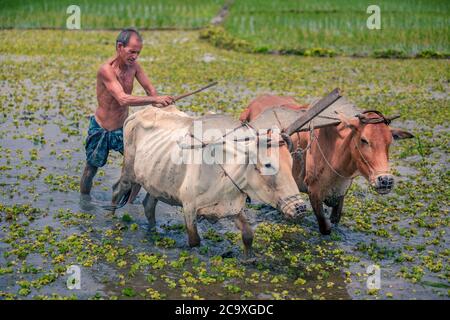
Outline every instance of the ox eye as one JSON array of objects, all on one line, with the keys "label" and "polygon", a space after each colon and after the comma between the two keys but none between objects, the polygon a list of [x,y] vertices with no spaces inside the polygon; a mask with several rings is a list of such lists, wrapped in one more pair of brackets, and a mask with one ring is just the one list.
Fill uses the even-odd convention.
[{"label": "ox eye", "polygon": [[362,138],[361,139],[361,143],[364,144],[368,145],[369,143],[366,139]]},{"label": "ox eye", "polygon": [[267,164],[263,165],[267,168],[271,168],[273,166],[269,163],[265,163]]}]

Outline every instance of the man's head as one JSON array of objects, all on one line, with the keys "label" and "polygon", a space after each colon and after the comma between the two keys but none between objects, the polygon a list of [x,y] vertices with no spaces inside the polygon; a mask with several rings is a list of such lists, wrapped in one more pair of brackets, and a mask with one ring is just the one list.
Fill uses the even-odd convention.
[{"label": "man's head", "polygon": [[142,37],[136,29],[132,28],[126,28],[121,31],[116,40],[116,49],[117,53],[120,58],[125,64],[130,66],[134,64],[138,57],[142,48],[143,44]]}]

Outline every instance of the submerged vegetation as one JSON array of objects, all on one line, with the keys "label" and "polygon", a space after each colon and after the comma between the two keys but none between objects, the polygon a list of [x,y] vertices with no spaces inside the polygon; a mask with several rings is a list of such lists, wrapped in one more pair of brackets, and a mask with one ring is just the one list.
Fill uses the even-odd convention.
[{"label": "submerged vegetation", "polygon": [[[396,183],[393,193],[384,197],[376,195],[361,178],[352,186],[346,199],[342,224],[329,236],[320,236],[312,211],[300,225],[288,222],[265,206],[251,205],[247,210],[255,230],[255,264],[241,262],[242,242],[232,223],[209,224],[206,220],[199,223],[202,247],[193,249],[188,248],[181,213],[167,206],[160,206],[157,213],[157,233],[150,234],[141,204],[126,206],[114,217],[97,207],[96,202],[109,202],[112,187],[120,171],[121,155],[111,153],[107,167],[101,169],[95,181],[92,203],[82,203],[77,190],[77,181],[84,164],[84,145],[89,116],[96,106],[95,77],[98,66],[114,52],[115,32],[104,31],[94,32],[0,30],[0,102],[2,107],[0,115],[0,299],[105,299],[132,298],[155,299],[180,298],[200,299],[213,298],[271,299],[378,298],[449,298],[449,181],[449,64],[447,60],[388,60],[257,55],[219,49],[199,39],[199,32],[143,31],[145,45],[139,60],[160,93],[176,94],[195,89],[212,80],[219,80],[219,86],[179,102],[179,108],[189,113],[202,114],[210,111],[227,113],[237,117],[250,100],[265,92],[294,96],[300,102],[307,102],[339,86],[345,95],[363,109],[376,109],[388,114],[400,113],[402,117],[393,124],[410,131],[418,138],[394,143],[390,151]],[[82,269],[82,290],[67,290],[66,268],[74,263]],[[374,291],[366,289],[367,267],[372,264],[381,265],[382,289]],[[136,84],[135,94],[145,94]]]}]

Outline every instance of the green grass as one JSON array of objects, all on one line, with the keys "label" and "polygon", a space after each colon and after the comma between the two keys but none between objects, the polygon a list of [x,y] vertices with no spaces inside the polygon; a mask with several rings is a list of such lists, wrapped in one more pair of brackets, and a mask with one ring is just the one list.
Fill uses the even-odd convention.
[{"label": "green grass", "polygon": [[[249,52],[277,52],[313,56],[354,55],[359,56],[372,56],[384,58],[401,58],[408,57],[435,58],[450,57],[450,2],[445,0],[402,0],[394,1],[382,0],[375,2],[381,8],[381,30],[369,30],[365,24],[369,15],[366,11],[370,3],[362,0],[349,0],[341,1],[323,0],[319,1],[309,0],[235,0],[230,7],[230,11],[223,25],[225,31],[217,37],[206,37],[219,47]],[[180,0],[131,0],[124,3],[118,0],[105,0],[93,1],[81,0],[76,3],[81,9],[81,29],[118,29],[128,26],[133,26],[143,29],[170,28],[178,29],[205,28],[227,0],[193,0],[188,2]],[[27,0],[21,1],[1,0],[0,28],[66,28],[67,8],[74,1],[66,0]]]},{"label": "green grass", "polygon": [[381,30],[369,30],[365,24],[369,16],[366,12],[368,6],[371,2],[357,0],[335,1],[326,0],[322,1],[315,1],[309,0],[303,1],[287,0],[283,1],[265,0],[247,0],[245,1],[236,1],[231,8],[231,13],[225,24],[226,31],[233,37],[247,41],[257,51],[277,50],[282,51],[304,50],[314,48],[323,48],[344,54],[369,55],[377,52],[382,55],[385,50],[396,50],[401,52],[405,55],[415,55],[425,50],[450,53],[449,37],[450,25],[450,2],[443,0],[390,1],[382,0],[375,2],[381,8]]},{"label": "green grass", "polygon": [[126,1],[112,0],[89,1],[85,0],[76,1],[66,0],[41,0],[37,1],[31,0],[15,1],[8,0],[1,1],[0,28],[66,28],[66,19],[70,16],[66,12],[69,5],[76,4],[81,8],[81,29],[119,29],[129,25],[140,28],[197,28],[206,25],[219,11],[223,0],[192,0],[188,1],[176,0],[149,0],[145,1],[131,0]]}]

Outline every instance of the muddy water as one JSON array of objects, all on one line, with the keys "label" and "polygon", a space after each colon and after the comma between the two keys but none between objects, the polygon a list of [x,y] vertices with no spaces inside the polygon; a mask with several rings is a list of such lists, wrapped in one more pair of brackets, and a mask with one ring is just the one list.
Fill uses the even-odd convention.
[{"label": "muddy water", "polygon": [[[155,246],[155,234],[149,232],[141,203],[145,192],[140,192],[135,203],[117,211],[115,216],[100,207],[110,202],[112,184],[118,179],[120,172],[121,155],[112,151],[107,165],[99,171],[90,198],[80,197],[78,190],[78,181],[84,165],[85,157],[83,143],[87,130],[88,114],[82,115],[77,112],[54,109],[29,113],[25,110],[17,110],[17,114],[3,113],[1,133],[3,155],[0,164],[4,169],[1,180],[2,188],[0,200],[4,206],[28,204],[43,211],[25,226],[24,238],[34,243],[35,236],[47,228],[56,231],[58,239],[66,239],[73,235],[83,235],[91,242],[98,244],[104,243],[107,231],[118,230],[121,238],[116,248],[126,248],[127,252],[122,259],[127,266],[123,267],[100,258],[91,266],[84,266],[77,263],[77,256],[66,256],[62,265],[66,267],[71,263],[81,267],[81,290],[68,290],[66,282],[69,276],[60,271],[56,280],[36,288],[31,286],[30,293],[25,295],[20,289],[28,287],[22,281],[32,282],[39,275],[51,272],[55,265],[52,259],[56,254],[49,256],[43,251],[28,249],[24,258],[18,258],[14,253],[8,254],[14,246],[9,243],[11,221],[5,219],[1,221],[1,247],[0,263],[2,267],[13,267],[15,272],[2,274],[0,282],[0,290],[5,294],[18,294],[18,298],[58,298],[74,296],[79,299],[118,297],[142,298],[149,285],[148,275],[152,276],[151,288],[164,298],[174,299],[196,297],[188,292],[168,288],[166,278],[175,281],[185,277],[185,272],[195,273],[194,268],[203,263],[208,270],[213,257],[233,261],[230,272],[239,271],[246,275],[258,274],[254,283],[247,283],[241,275],[236,279],[232,276],[206,285],[198,284],[195,289],[200,293],[197,298],[227,299],[240,299],[245,292],[252,292],[248,297],[259,299],[288,298],[311,298],[312,294],[289,280],[283,279],[286,268],[274,265],[262,269],[260,265],[266,263],[264,256],[256,252],[258,262],[249,264],[242,260],[242,250],[240,240],[232,242],[224,239],[214,240],[202,239],[202,247],[190,249],[187,244],[181,209],[160,202],[157,207],[157,238],[168,238],[175,242],[167,248]],[[185,252],[195,263],[176,269],[165,268],[140,272],[130,278],[127,274],[138,253],[160,254],[169,262],[175,261]],[[316,293],[316,298],[349,299],[341,271],[332,271],[326,280],[334,286]],[[278,213],[268,206],[259,210],[247,209],[250,224],[256,229],[261,223],[285,224]],[[204,220],[199,221],[200,236],[214,230],[222,236],[228,232],[239,238],[238,231],[231,220],[224,219],[214,223]],[[58,104],[56,91],[50,97],[41,93],[43,88],[29,80],[20,83],[34,94],[34,104]],[[82,219],[68,226],[64,224],[65,220],[58,217],[60,211],[93,215],[91,219]],[[7,95],[18,88],[8,82],[2,82],[2,93],[7,103],[14,103],[14,98]],[[309,286],[321,288],[323,283],[312,275],[301,275]],[[19,271],[24,266],[33,266],[38,272]],[[283,275],[280,281],[269,281],[273,276]],[[123,293],[124,288],[136,292],[128,295]],[[259,280],[261,270],[266,270]],[[310,228],[315,227],[312,221]],[[24,222],[19,218],[17,222]]]},{"label": "muddy water", "polygon": [[[140,252],[155,252],[167,256],[167,260],[176,260],[182,251],[186,251],[206,263],[214,256],[241,257],[241,246],[224,241],[218,242],[203,239],[208,248],[207,254],[202,254],[199,248],[189,248],[186,243],[186,233],[182,230],[168,230],[165,226],[183,225],[181,209],[158,203],[156,215],[159,235],[175,240],[173,248],[163,249],[156,247],[148,228],[141,203],[144,195],[142,190],[133,205],[129,205],[118,211],[115,216],[99,207],[110,202],[111,194],[111,185],[119,178],[121,158],[120,154],[112,153],[108,165],[101,170],[92,193],[92,199],[81,198],[76,189],[79,175],[84,164],[84,150],[82,144],[88,121],[85,117],[79,121],[81,135],[69,136],[61,133],[61,127],[56,124],[68,122],[63,116],[49,114],[49,123],[41,127],[46,145],[36,144],[26,139],[13,137],[37,131],[38,127],[33,125],[15,128],[10,117],[5,118],[2,127],[2,148],[7,149],[14,155],[19,149],[26,157],[33,148],[38,150],[39,158],[31,165],[9,170],[2,177],[3,192],[0,199],[3,204],[30,203],[34,207],[43,209],[48,215],[37,219],[28,226],[29,229],[39,230],[47,226],[54,228],[61,228],[61,223],[53,216],[61,209],[92,214],[95,218],[88,224],[83,223],[73,227],[61,229],[61,238],[76,233],[86,233],[89,227],[95,229],[88,234],[95,241],[101,241],[105,231],[122,222],[122,215],[128,215],[138,227],[136,231],[124,233],[120,246],[131,248],[129,255]],[[38,295],[49,296],[56,294],[62,296],[76,295],[80,299],[117,296],[124,297],[122,293],[124,286],[119,284],[124,272],[113,264],[101,260],[90,267],[81,267],[82,290],[68,290],[65,282],[68,276],[60,276],[55,282],[36,291]],[[361,298],[353,293],[358,290],[365,291],[365,276],[350,283],[344,282],[345,278],[340,272],[333,272],[326,281],[334,283],[334,289],[327,291],[324,297],[334,299]],[[402,290],[409,292],[412,285],[397,278],[398,267],[393,264],[382,264],[383,281],[397,297],[402,297]],[[351,253],[357,244],[372,241],[367,235],[352,231],[345,227],[339,227],[334,231],[342,240],[333,245]],[[248,218],[253,228],[257,228],[261,222],[284,223],[277,212],[270,208],[264,207],[259,210],[247,209]],[[220,298],[241,298],[239,293],[234,294],[224,290],[225,282],[199,287],[203,297]],[[236,232],[233,222],[225,219],[213,224],[205,220],[199,221],[199,231],[202,236],[211,228],[223,234],[227,232]],[[253,298],[262,299],[274,298],[270,292],[275,288],[271,283],[262,283],[258,285],[240,285],[241,292],[251,290],[254,294]],[[149,286],[144,272],[126,280],[126,287],[140,293]],[[157,280],[153,282],[152,288],[163,294],[165,298],[176,299],[185,297],[180,290],[169,290],[165,282]],[[17,292],[16,276],[5,274],[0,281],[0,290],[7,292]],[[193,270],[188,267],[177,271],[157,270],[151,274],[157,279],[162,275],[171,279],[179,279],[182,273]],[[35,253],[26,256],[26,264],[45,269],[48,265],[42,255]],[[373,263],[369,259],[361,257],[359,261],[350,265],[349,270],[354,274],[364,274],[366,266]],[[55,186],[65,189],[60,191],[52,190],[42,178],[49,174],[56,176],[68,176]],[[286,283],[281,288],[295,293],[295,298],[312,298],[309,294],[302,295],[293,283]],[[33,175],[39,167],[45,168],[41,177],[31,181],[16,178],[21,175]],[[316,232],[315,220],[311,215],[302,225],[309,232]],[[311,287],[324,286],[323,281],[312,278],[305,278]],[[416,297],[428,297],[430,293],[425,287],[421,290],[414,287]],[[365,197],[368,193],[365,181],[359,178],[358,183],[362,188],[361,196]],[[247,273],[261,272],[253,265],[245,265]],[[317,236],[309,239],[310,243],[320,243],[325,237]],[[8,261],[2,255],[0,263],[4,264]],[[55,155],[64,155],[62,160],[55,159]],[[2,251],[9,248],[2,243]],[[30,187],[35,189],[31,193],[27,191]],[[0,165],[6,164],[4,157]],[[11,162],[13,166],[15,162],[13,157]],[[40,117],[39,112],[33,117]],[[2,222],[3,231],[6,225]],[[68,179],[71,184],[67,187]],[[265,259],[261,255],[258,259]],[[1,236],[6,234],[2,231]]]},{"label": "muddy water", "polygon": [[[95,218],[88,224],[83,223],[69,228],[62,228],[60,237],[66,237],[75,233],[87,233],[86,228],[93,227],[88,237],[100,242],[106,230],[113,228],[118,223],[122,223],[122,216],[127,214],[138,227],[136,231],[124,233],[120,246],[131,248],[129,255],[140,252],[155,252],[167,256],[167,260],[176,260],[182,251],[186,251],[207,264],[212,256],[241,257],[241,246],[224,241],[218,242],[203,239],[208,248],[207,254],[202,254],[199,248],[189,248],[186,243],[186,233],[182,230],[168,230],[165,226],[183,225],[182,213],[180,209],[159,202],[156,215],[159,235],[175,240],[173,248],[163,249],[156,247],[148,228],[141,203],[144,195],[142,190],[133,205],[128,205],[117,212],[115,216],[104,210],[99,206],[109,203],[111,196],[111,185],[119,178],[121,155],[112,153],[108,164],[96,178],[96,184],[92,193],[92,199],[81,198],[75,187],[84,163],[83,135],[68,136],[61,133],[60,127],[54,123],[65,123],[66,119],[59,115],[49,115],[50,123],[40,127],[47,142],[44,146],[22,138],[14,139],[14,136],[32,133],[39,128],[34,126],[15,128],[10,117],[5,119],[2,126],[2,148],[7,149],[14,155],[19,150],[26,156],[33,149],[38,149],[39,159],[33,161],[33,165],[9,170],[2,177],[2,188],[1,203],[8,205],[19,203],[31,203],[33,207],[43,209],[48,215],[37,219],[28,226],[29,229],[39,230],[47,226],[60,229],[62,224],[53,216],[61,209],[92,214]],[[68,290],[65,282],[68,276],[60,276],[55,282],[36,291],[38,295],[49,296],[56,294],[62,296],[69,296],[74,294],[80,299],[117,296],[124,298],[122,293],[124,286],[119,284],[124,271],[113,264],[100,261],[89,267],[81,267],[82,290]],[[383,282],[396,297],[407,298],[413,289],[416,297],[430,297],[430,290],[401,280],[396,275],[399,268],[394,262],[381,263]],[[341,272],[333,272],[326,281],[334,283],[334,289],[328,290],[323,297],[334,299],[362,298],[354,292],[365,291],[366,276],[355,277],[351,283],[344,282],[345,278]],[[370,236],[350,230],[346,226],[335,228],[335,234],[342,239],[333,245],[348,252],[352,252],[357,244],[373,241]],[[260,210],[247,209],[248,218],[253,228],[257,228],[261,222],[284,223],[280,216],[270,208],[264,207]],[[240,293],[233,294],[224,290],[225,282],[200,287],[201,297],[239,299]],[[205,220],[199,221],[199,231],[202,236],[211,228],[223,234],[227,232],[236,232],[233,222],[225,219],[213,224]],[[274,288],[270,282],[257,285],[242,284],[239,288],[243,291],[252,290],[256,299],[269,299],[274,297],[270,293]],[[126,281],[126,287],[140,293],[148,287],[147,274],[141,273]],[[170,299],[185,298],[180,290],[170,290],[164,282],[156,280],[151,287]],[[14,275],[6,274],[1,277],[0,290],[7,292],[16,292],[19,288]],[[351,263],[348,269],[354,275],[364,275],[367,266],[374,263],[361,255],[359,262]],[[63,191],[52,191],[42,178],[50,174],[57,176],[69,176],[61,181]],[[177,279],[186,271],[192,272],[192,268],[187,267],[177,271],[157,270],[151,274],[158,280],[162,274],[170,279]],[[26,264],[45,269],[48,265],[42,255],[35,253],[26,256]],[[281,288],[295,293],[295,298],[311,298],[310,294],[303,294],[291,283],[286,283]],[[33,175],[40,166],[45,168],[41,177],[31,181],[16,178],[21,175]],[[302,225],[309,232],[316,232],[315,220],[311,215]],[[368,193],[366,182],[360,178],[357,182],[362,188],[360,197],[366,197]],[[305,278],[311,287],[324,286],[323,281],[312,278]],[[87,118],[79,121],[81,134],[86,132]],[[253,265],[245,265],[247,273],[261,272]],[[316,238],[309,239],[310,243],[318,243],[327,237],[316,236]],[[55,150],[57,155],[66,155],[63,159],[55,161]],[[2,231],[0,237],[4,237],[6,224],[2,221]],[[405,167],[401,167],[402,173],[414,173]],[[2,265],[11,260],[5,259],[2,254],[0,261]],[[8,246],[1,242],[1,250],[7,250]],[[399,246],[386,241],[384,245]],[[67,178],[73,186],[67,187]],[[30,187],[35,189],[31,193],[27,191]],[[6,165],[4,157],[0,165]],[[15,162],[13,157],[11,162],[13,166]],[[261,255],[258,259],[265,259]]]},{"label": "muddy water", "polygon": [[[241,260],[241,245],[238,235],[232,221],[225,219],[213,224],[206,220],[199,221],[199,231],[202,238],[202,247],[192,249],[187,246],[181,209],[159,203],[157,209],[157,234],[150,233],[140,204],[144,195],[142,191],[133,205],[129,205],[117,211],[115,216],[99,207],[111,200],[111,187],[120,175],[121,154],[111,153],[109,163],[97,174],[91,200],[81,198],[77,190],[79,178],[84,165],[84,142],[90,110],[78,105],[95,106],[95,98],[91,93],[56,82],[50,89],[43,81],[27,79],[14,82],[3,80],[0,87],[3,109],[0,121],[1,159],[1,186],[0,203],[7,208],[17,204],[28,204],[41,210],[31,222],[20,214],[15,222],[3,215],[0,224],[0,270],[12,268],[13,272],[0,271],[0,297],[6,297],[10,294],[17,298],[75,297],[79,299],[102,298],[190,298],[231,299],[249,298],[264,299],[321,299],[371,299],[392,297],[401,299],[444,298],[448,286],[440,273],[427,272],[421,281],[411,281],[399,275],[403,267],[410,269],[416,266],[416,262],[397,262],[406,246],[422,246],[424,230],[420,230],[410,237],[398,236],[384,238],[366,231],[355,222],[358,215],[358,202],[366,205],[359,212],[368,210],[377,203],[382,203],[368,223],[374,223],[385,214],[383,210],[402,196],[408,204],[411,194],[380,197],[371,192],[363,179],[357,179],[347,205],[353,215],[335,228],[331,236],[319,236],[312,212],[300,225],[302,233],[285,221],[271,208],[254,205],[247,212],[250,223],[257,232],[255,238],[256,262],[250,265]],[[63,270],[72,263],[81,267],[81,290],[68,290],[66,283],[68,277],[60,268],[55,280],[30,287],[23,281],[31,283],[60,266]],[[421,157],[410,156],[394,164],[398,171],[398,181],[410,181],[420,170],[411,166]],[[374,294],[367,290],[367,266],[374,264],[381,266],[381,290]],[[153,264],[129,274],[141,253],[164,258],[164,265]],[[62,242],[74,235],[81,236],[82,250],[61,250]],[[396,209],[401,219],[394,223],[405,232],[412,229],[412,218],[402,215],[400,204]],[[443,233],[440,246],[448,244],[449,227],[442,227]],[[204,268],[207,274],[215,274],[214,281],[201,276],[200,268]],[[108,251],[123,250],[118,258],[109,258]],[[44,241],[44,250],[25,246]],[[443,154],[436,166],[448,164],[447,154]],[[239,87],[249,96],[257,95],[240,83]],[[12,235],[17,223],[23,228],[18,237]],[[171,266],[185,256],[186,262],[179,267]],[[39,235],[55,235],[54,239],[39,240]],[[91,244],[106,249],[100,253],[91,248]],[[212,230],[218,233],[218,238],[206,237]],[[375,258],[367,249],[367,245],[379,255]],[[61,210],[69,213],[69,217],[61,218]],[[324,266],[336,266],[322,273]],[[91,215],[77,219],[79,213]],[[30,105],[39,107],[30,113]],[[169,245],[160,244],[162,240],[169,241]],[[430,244],[424,250],[434,250]],[[31,266],[38,271],[29,270]]]}]

